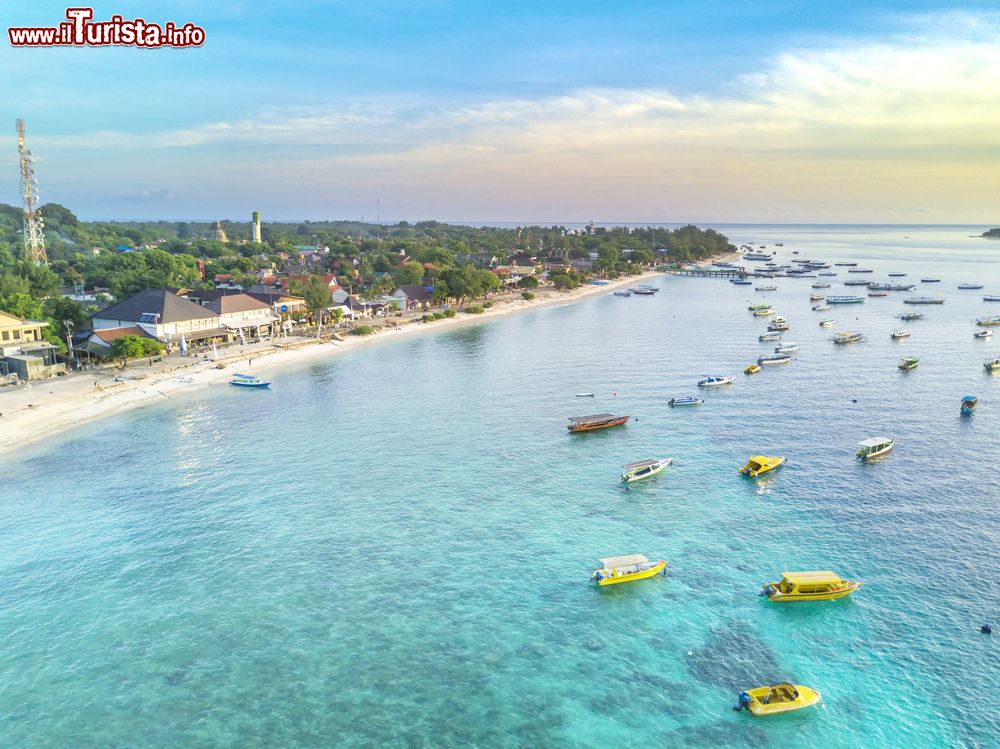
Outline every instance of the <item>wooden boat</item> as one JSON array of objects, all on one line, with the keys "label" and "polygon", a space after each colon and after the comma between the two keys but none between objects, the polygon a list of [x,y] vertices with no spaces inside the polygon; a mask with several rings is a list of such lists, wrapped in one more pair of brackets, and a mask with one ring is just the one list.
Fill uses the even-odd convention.
[{"label": "wooden boat", "polygon": [[735,285],[752,285],[752,281],[746,280],[734,279],[730,282]]},{"label": "wooden boat", "polygon": [[988,360],[984,363],[984,369],[991,373],[995,373],[1000,372],[1000,357],[995,357]]},{"label": "wooden boat", "polygon": [[825,282],[812,283],[811,288],[816,289],[821,289],[830,288],[830,284]]},{"label": "wooden boat", "polygon": [[961,403],[961,411],[962,415],[971,415],[975,410],[979,400],[974,396],[970,395],[963,396]]},{"label": "wooden boat", "polygon": [[911,337],[911,332],[908,330],[894,330],[890,335],[891,339],[895,340],[899,340]]},{"label": "wooden boat", "polygon": [[848,286],[852,287],[857,286],[862,286],[866,287],[870,285],[871,281],[861,280],[848,280],[843,283],[844,286]]},{"label": "wooden boat", "polygon": [[765,286],[755,287],[755,291],[761,292],[765,292],[776,291],[778,287],[771,285],[773,286]]},{"label": "wooden boat", "polygon": [[858,263],[856,262],[838,262],[833,264],[836,266],[849,267],[853,267],[858,265]]},{"label": "wooden boat", "polygon": [[672,458],[667,458],[663,459],[651,459],[623,465],[623,472],[621,476],[622,483],[630,483],[649,478],[659,473],[672,464]]},{"label": "wooden boat", "polygon": [[819,322],[819,326],[825,328],[831,327],[835,323],[835,319],[824,319]]},{"label": "wooden boat", "polygon": [[630,419],[630,415],[620,416],[607,413],[576,417],[569,417],[570,424],[566,428],[572,433],[592,431],[623,425]]},{"label": "wooden boat", "polygon": [[591,392],[589,393],[579,393],[575,394],[577,398],[578,397],[594,397],[595,393]]},{"label": "wooden boat", "polygon": [[958,290],[979,290],[985,287],[981,284],[972,284],[967,283],[958,285]]},{"label": "wooden boat", "polygon": [[859,443],[856,456],[863,461],[874,460],[887,454],[894,448],[894,439],[885,437],[877,437],[865,440]]},{"label": "wooden boat", "polygon": [[826,297],[822,294],[812,294],[808,297],[810,301],[821,301]]},{"label": "wooden boat", "polygon": [[976,318],[976,325],[983,327],[990,327],[1000,325],[1000,317],[994,316],[989,317]]},{"label": "wooden boat", "polygon": [[676,397],[667,402],[671,407],[703,405],[704,400],[691,396],[686,396],[682,397]]},{"label": "wooden boat", "polygon": [[665,574],[667,564],[665,560],[650,562],[645,556],[637,554],[599,559],[601,567],[592,573],[592,579],[596,581],[600,587],[646,579],[661,573]]},{"label": "wooden boat", "polygon": [[887,291],[871,291],[866,295],[869,297],[876,298],[887,297],[890,293]]},{"label": "wooden boat", "polygon": [[729,376],[707,376],[696,384],[700,387],[714,387],[732,384],[734,382],[734,378]]},{"label": "wooden boat", "polygon": [[759,303],[757,304],[752,304],[748,306],[748,310],[752,312],[756,312],[759,310],[771,310],[771,305],[767,303]]},{"label": "wooden boat", "polygon": [[630,297],[632,294],[632,292],[625,290],[620,290],[615,292],[614,290],[613,295],[621,297]]},{"label": "wooden boat", "polygon": [[758,340],[761,342],[765,342],[778,341],[781,339],[781,331],[776,331],[768,330],[768,331],[758,336]]},{"label": "wooden boat", "polygon": [[904,299],[904,304],[921,305],[940,305],[945,303],[943,299],[927,297],[915,297],[913,298]]},{"label": "wooden boat", "polygon": [[784,317],[774,317],[769,324],[767,330],[772,332],[779,331],[786,331],[790,327]]},{"label": "wooden boat", "polygon": [[765,366],[786,364],[792,362],[792,356],[784,355],[774,354],[776,355],[767,355],[758,357],[757,364],[761,366]]},{"label": "wooden boat", "polygon": [[234,374],[229,381],[229,385],[248,388],[268,388],[271,382],[262,380],[258,377],[253,375],[239,374]]},{"label": "wooden boat", "polygon": [[867,269],[852,268],[847,272],[852,273],[865,274],[872,273],[875,271],[872,269]]},{"label": "wooden boat", "polygon": [[828,296],[826,299],[827,304],[855,304],[864,302],[864,297],[858,296]]},{"label": "wooden boat", "polygon": [[895,272],[893,273],[889,273],[888,276],[891,277],[904,277],[908,274],[899,272]]},{"label": "wooden boat", "polygon": [[899,320],[900,319],[904,321],[911,321],[920,320],[924,319],[925,315],[921,313],[917,313],[911,312],[899,316]]},{"label": "wooden boat", "polygon": [[762,368],[757,364],[751,363],[744,369],[744,373],[748,375],[756,374],[760,372]]},{"label": "wooden boat", "polygon": [[631,287],[627,290],[635,295],[655,295],[656,291],[655,290],[639,286],[635,287]]},{"label": "wooden boat", "polygon": [[1000,296],[988,295],[983,297],[983,302],[1000,302]]},{"label": "wooden boat", "polygon": [[855,332],[842,332],[836,334],[832,340],[836,344],[848,344],[862,341],[862,334]]},{"label": "wooden boat", "polygon": [[921,283],[938,283],[942,280],[939,278],[922,278],[920,279]]},{"label": "wooden boat", "polygon": [[917,367],[919,363],[919,359],[915,357],[905,357],[900,360],[897,366],[900,371],[911,371]]},{"label": "wooden boat", "polygon": [[784,572],[780,581],[765,584],[760,594],[775,602],[795,602],[833,600],[845,597],[856,591],[863,584],[858,581],[845,580],[832,571],[807,571],[803,572]]},{"label": "wooden boat", "polygon": [[992,337],[993,333],[990,329],[985,329],[975,332],[973,335],[974,338],[979,339],[988,339]]},{"label": "wooden boat", "polygon": [[748,462],[738,471],[743,475],[753,478],[775,469],[787,462],[785,456],[770,456],[756,455],[749,457]]}]

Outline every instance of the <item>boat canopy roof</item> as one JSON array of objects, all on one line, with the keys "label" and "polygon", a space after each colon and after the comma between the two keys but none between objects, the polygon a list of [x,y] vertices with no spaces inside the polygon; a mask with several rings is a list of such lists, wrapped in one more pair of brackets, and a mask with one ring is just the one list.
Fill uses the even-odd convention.
[{"label": "boat canopy roof", "polygon": [[795,585],[806,584],[836,584],[842,582],[841,577],[832,571],[824,570],[820,571],[783,572],[783,578],[784,580]]},{"label": "boat canopy roof", "polygon": [[614,414],[608,413],[604,413],[602,414],[596,414],[584,416],[569,417],[569,420],[575,423],[583,423],[593,421],[601,421],[609,419],[616,418]]},{"label": "boat canopy roof", "polygon": [[977,401],[977,397],[972,395],[967,395],[962,398],[963,403],[964,402],[973,402]]},{"label": "boat canopy roof", "polygon": [[252,375],[236,373],[232,375],[232,379],[240,379],[255,380],[260,379],[256,375]]},{"label": "boat canopy roof", "polygon": [[604,558],[599,560],[605,569],[612,569],[648,563],[649,560],[643,555],[638,554]]},{"label": "boat canopy roof", "polygon": [[858,447],[874,447],[891,442],[894,440],[888,437],[877,437],[864,440],[858,443]]},{"label": "boat canopy roof", "polygon": [[623,468],[627,470],[641,469],[641,468],[659,465],[661,461],[660,459],[650,459],[627,464]]}]

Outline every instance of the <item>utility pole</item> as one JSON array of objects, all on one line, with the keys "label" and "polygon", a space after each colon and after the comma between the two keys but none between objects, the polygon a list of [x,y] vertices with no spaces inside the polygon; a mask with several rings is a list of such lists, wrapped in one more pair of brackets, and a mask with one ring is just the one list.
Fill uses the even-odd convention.
[{"label": "utility pole", "polygon": [[44,222],[39,210],[39,198],[32,154],[26,144],[24,119],[17,119],[16,124],[20,162],[20,180],[23,204],[23,234],[25,257],[37,266],[48,264],[43,229]]}]

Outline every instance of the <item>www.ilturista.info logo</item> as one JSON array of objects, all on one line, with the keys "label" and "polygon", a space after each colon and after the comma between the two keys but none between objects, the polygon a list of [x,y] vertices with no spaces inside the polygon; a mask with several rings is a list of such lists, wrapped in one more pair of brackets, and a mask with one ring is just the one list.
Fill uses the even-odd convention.
[{"label": "www.ilturista.info logo", "polygon": [[11,45],[17,47],[79,46],[130,46],[146,48],[175,47],[197,47],[203,44],[206,36],[204,29],[191,23],[180,25],[168,21],[162,25],[148,22],[143,19],[125,20],[121,15],[113,15],[109,21],[93,22],[93,8],[67,8],[65,14],[68,20],[53,27],[8,27],[8,33]]}]

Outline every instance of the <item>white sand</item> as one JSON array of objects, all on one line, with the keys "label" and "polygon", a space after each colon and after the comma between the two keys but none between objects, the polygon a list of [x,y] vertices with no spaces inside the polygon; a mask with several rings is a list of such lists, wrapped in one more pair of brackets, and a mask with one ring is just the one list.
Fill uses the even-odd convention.
[{"label": "white sand", "polygon": [[177,393],[212,385],[224,385],[235,371],[261,374],[291,367],[304,361],[321,360],[355,347],[482,323],[511,314],[571,303],[586,297],[645,282],[660,274],[649,272],[642,275],[613,281],[606,285],[588,285],[569,291],[536,289],[537,298],[529,302],[516,295],[493,299],[494,305],[479,315],[460,313],[455,317],[428,323],[406,323],[366,337],[348,335],[344,341],[320,341],[298,338],[278,347],[270,343],[244,347],[236,345],[219,350],[219,362],[227,364],[225,369],[216,368],[216,362],[174,354],[151,366],[138,359],[118,374],[122,381],[116,383],[114,370],[94,370],[17,387],[0,388],[0,457],[52,435],[111,415],[166,399]]}]

